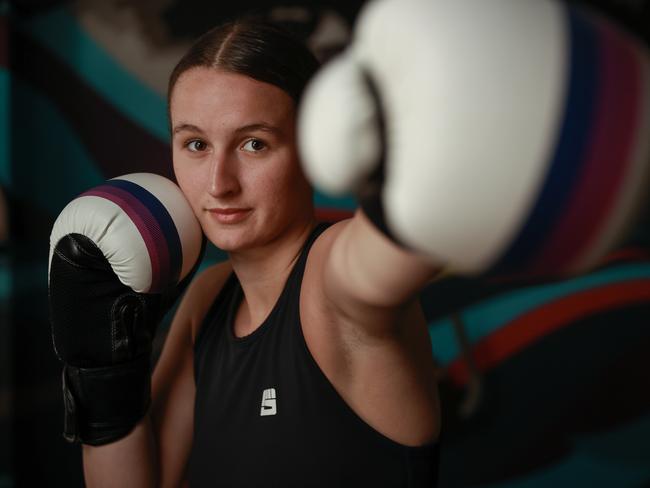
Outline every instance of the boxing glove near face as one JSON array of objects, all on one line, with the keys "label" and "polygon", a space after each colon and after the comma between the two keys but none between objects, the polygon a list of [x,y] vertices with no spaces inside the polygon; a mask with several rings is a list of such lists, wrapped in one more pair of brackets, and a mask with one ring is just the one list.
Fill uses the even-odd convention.
[{"label": "boxing glove near face", "polygon": [[603,17],[552,0],[373,0],[360,13],[349,48],[320,71],[308,87],[299,112],[298,141],[306,173],[316,186],[329,193],[360,191],[383,163],[378,210],[397,241],[463,273],[567,274],[586,270],[623,240],[648,203],[650,164],[650,59],[647,47]]},{"label": "boxing glove near face", "polygon": [[63,389],[66,414],[64,432],[66,439],[97,445],[113,441],[127,434],[145,413],[150,401],[150,352],[156,326],[190,281],[200,262],[205,241],[198,223],[178,187],[165,178],[151,174],[133,174],[114,179],[86,192],[66,206],[55,223],[51,235],[49,282],[50,313],[55,351],[64,364]]}]

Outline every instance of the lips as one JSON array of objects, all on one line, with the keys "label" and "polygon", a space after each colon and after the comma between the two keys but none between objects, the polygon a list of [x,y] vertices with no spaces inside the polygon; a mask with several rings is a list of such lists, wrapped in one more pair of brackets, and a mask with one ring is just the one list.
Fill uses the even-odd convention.
[{"label": "lips", "polygon": [[219,223],[226,224],[234,224],[240,222],[248,217],[252,209],[248,208],[212,208],[207,210]]},{"label": "lips", "polygon": [[214,209],[209,209],[210,212],[213,213],[221,215],[230,215],[247,211],[250,209],[242,208],[216,208]]}]

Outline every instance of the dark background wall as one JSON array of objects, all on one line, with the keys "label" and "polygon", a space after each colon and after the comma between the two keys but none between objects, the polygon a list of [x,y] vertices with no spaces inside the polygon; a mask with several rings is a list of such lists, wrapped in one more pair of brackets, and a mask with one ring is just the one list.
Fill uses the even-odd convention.
[{"label": "dark background wall", "polygon": [[[73,196],[107,178],[136,171],[150,171],[172,176],[167,134],[165,90],[168,73],[193,38],[222,19],[244,11],[257,11],[296,30],[324,62],[346,45],[362,1],[211,2],[206,0],[150,0],[0,1],[0,488],[23,486],[82,486],[79,447],[67,445],[61,438],[60,364],[52,351],[47,312],[47,263],[49,231],[56,215]],[[422,294],[434,355],[440,367],[444,417],[441,487],[650,486],[650,240],[647,223],[640,226],[633,237],[592,272],[570,280],[546,283],[514,283],[447,278],[431,285]],[[627,26],[646,42],[650,39],[650,2],[644,0],[572,2],[587,4]],[[353,198],[331,199],[318,193],[315,200],[322,218],[342,218],[356,207]],[[205,264],[223,259],[221,252],[210,247]],[[167,323],[163,324],[157,347],[162,343]]]}]

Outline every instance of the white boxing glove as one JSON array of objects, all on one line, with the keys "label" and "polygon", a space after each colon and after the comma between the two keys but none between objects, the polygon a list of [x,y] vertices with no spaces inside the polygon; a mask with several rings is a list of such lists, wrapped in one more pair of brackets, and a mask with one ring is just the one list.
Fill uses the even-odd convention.
[{"label": "white boxing glove", "polygon": [[368,212],[399,242],[465,273],[502,272],[534,274],[558,274],[585,270],[621,241],[647,202],[649,165],[650,65],[647,49],[630,36],[592,12],[578,11],[554,0],[374,0],[360,14],[349,48],[320,71],[307,89],[299,114],[299,147],[307,175],[323,191],[333,193],[364,192],[369,180],[380,180],[379,204]]},{"label": "white boxing glove", "polygon": [[63,364],[64,436],[68,441],[99,445],[113,442],[127,435],[146,413],[151,400],[150,386],[152,342],[159,322],[187,286],[200,263],[205,241],[199,224],[182,192],[173,182],[155,174],[138,173],[115,178],[85,192],[70,202],[62,211],[54,224],[50,238],[49,301],[53,343],[57,355]]},{"label": "white boxing glove", "polygon": [[187,276],[199,258],[203,236],[201,228],[191,208],[177,185],[163,176],[149,173],[135,173],[114,178],[97,187],[88,190],[70,202],[59,215],[53,227],[50,239],[50,263],[55,247],[61,238],[69,234],[81,234],[96,244],[121,282],[137,293],[156,293],[177,283]]}]

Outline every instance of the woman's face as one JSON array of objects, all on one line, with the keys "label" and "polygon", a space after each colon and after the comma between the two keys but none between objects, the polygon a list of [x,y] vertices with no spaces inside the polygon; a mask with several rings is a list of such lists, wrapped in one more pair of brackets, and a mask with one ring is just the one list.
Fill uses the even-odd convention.
[{"label": "woman's face", "polygon": [[303,175],[297,156],[295,140],[295,108],[292,98],[278,87],[241,75],[209,68],[194,68],[183,73],[178,79],[172,93],[170,107],[174,171],[179,184],[198,218],[207,237],[218,247],[226,251],[239,251],[263,245],[273,240],[290,228],[302,226],[312,218],[313,213],[311,188]]}]

